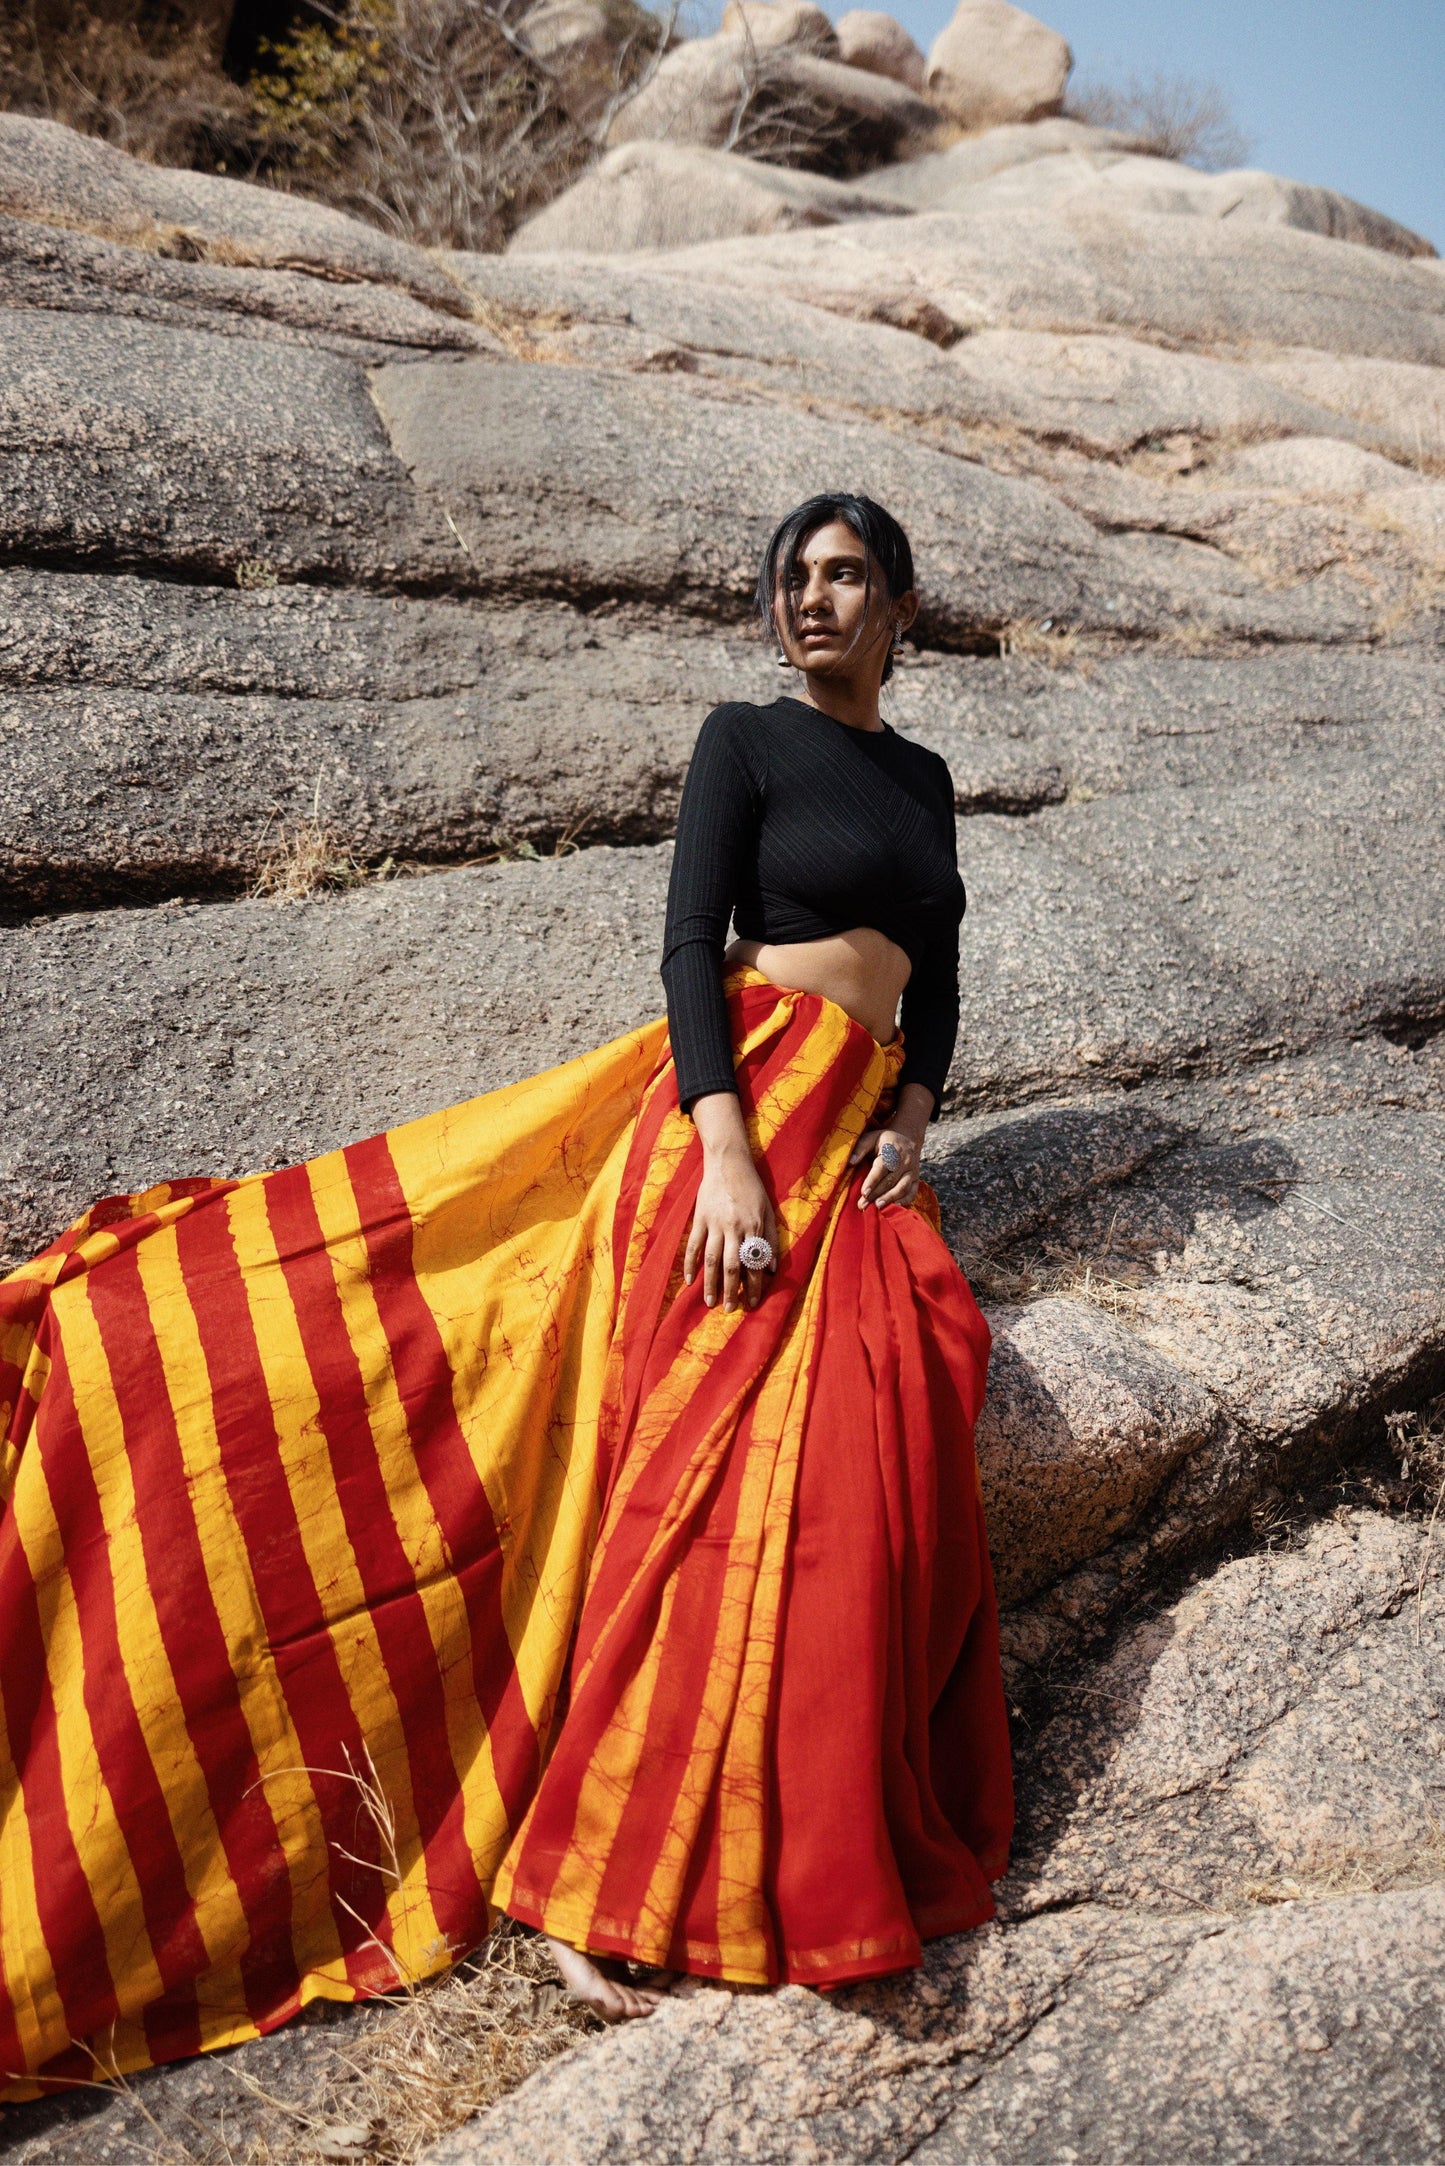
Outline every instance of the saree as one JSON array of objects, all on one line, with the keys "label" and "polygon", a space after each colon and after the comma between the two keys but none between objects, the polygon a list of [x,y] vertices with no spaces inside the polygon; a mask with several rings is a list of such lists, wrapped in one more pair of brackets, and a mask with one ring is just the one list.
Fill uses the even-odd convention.
[{"label": "saree", "polygon": [[0,2093],[10,2099],[235,2043],[278,2027],[314,1998],[357,1999],[429,1977],[483,1940],[499,1908],[586,1947],[745,1983],[836,1983],[917,1962],[920,1938],[981,1922],[1008,1848],[1012,1800],[994,1604],[972,1446],[988,1333],[927,1209],[858,1212],[848,1152],[891,1092],[902,1058],[821,997],[782,991],[746,969],[727,981],[741,1104],[779,1226],[779,1268],[755,1311],[711,1310],[679,1274],[701,1163],[659,1020],[552,1071],[295,1167],[238,1180],[184,1180],[102,1203],[0,1287]]}]

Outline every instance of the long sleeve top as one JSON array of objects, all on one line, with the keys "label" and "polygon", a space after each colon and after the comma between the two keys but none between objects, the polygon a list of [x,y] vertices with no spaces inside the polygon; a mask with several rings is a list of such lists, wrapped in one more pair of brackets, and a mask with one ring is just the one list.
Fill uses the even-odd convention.
[{"label": "long sleeve top", "polygon": [[662,968],[680,1101],[737,1089],[721,964],[731,918],[740,937],[770,943],[814,940],[863,926],[875,927],[905,951],[912,966],[901,1007],[906,1060],[899,1081],[926,1084],[938,1109],[958,1030],[958,935],[966,899],[957,868],[952,781],[943,759],[891,730],[861,732],[790,696],[764,706],[730,702],[712,711],[701,729],[683,790],[669,893]]}]

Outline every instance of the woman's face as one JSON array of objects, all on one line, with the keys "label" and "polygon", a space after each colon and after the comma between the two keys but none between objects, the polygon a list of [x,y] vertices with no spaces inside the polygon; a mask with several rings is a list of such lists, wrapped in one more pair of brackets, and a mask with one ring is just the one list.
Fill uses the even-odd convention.
[{"label": "woman's face", "polygon": [[890,598],[881,568],[872,565],[871,595],[867,549],[843,521],[834,521],[815,529],[798,547],[791,583],[791,627],[781,583],[774,602],[774,621],[779,643],[791,664],[810,675],[856,676],[878,682],[896,626],[910,624],[917,607],[914,594]]}]

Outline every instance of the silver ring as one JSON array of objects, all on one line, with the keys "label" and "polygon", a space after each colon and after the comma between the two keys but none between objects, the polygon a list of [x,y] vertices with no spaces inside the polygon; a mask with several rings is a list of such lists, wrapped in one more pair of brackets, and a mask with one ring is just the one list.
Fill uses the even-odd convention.
[{"label": "silver ring", "polygon": [[774,1261],[774,1251],[772,1245],[761,1235],[747,1236],[739,1245],[739,1258],[741,1265],[749,1271],[760,1271],[771,1267]]},{"label": "silver ring", "polygon": [[877,1148],[877,1155],[885,1170],[891,1173],[896,1173],[902,1165],[902,1155],[897,1145],[886,1139],[880,1142]]}]

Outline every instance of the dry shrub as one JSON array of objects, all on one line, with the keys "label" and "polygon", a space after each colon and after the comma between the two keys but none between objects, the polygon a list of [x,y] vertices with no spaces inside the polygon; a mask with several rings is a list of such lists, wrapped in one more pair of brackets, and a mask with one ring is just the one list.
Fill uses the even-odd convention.
[{"label": "dry shrub", "polygon": [[207,26],[157,12],[142,0],[118,0],[114,6],[68,8],[61,24],[43,26],[33,5],[0,10],[0,109],[55,120],[151,162],[181,166],[245,162],[244,144],[251,116],[248,94],[221,71]]},{"label": "dry shrub", "polygon": [[1242,166],[1253,152],[1253,141],[1235,123],[1226,95],[1217,82],[1158,72],[1146,78],[1131,74],[1122,85],[1084,85],[1072,91],[1065,109],[1071,118],[1134,136],[1138,151],[1213,171]]},{"label": "dry shrub", "polygon": [[998,632],[998,651],[1001,658],[1030,658],[1040,660],[1055,669],[1069,668],[1088,674],[1089,668],[1077,630],[1059,624],[1053,619],[1020,618],[1007,622]]},{"label": "dry shrub", "polygon": [[523,0],[345,0],[328,21],[302,23],[283,41],[265,47],[251,87],[261,165],[266,174],[421,244],[487,250],[498,248],[515,225],[558,193],[591,161],[619,104],[634,93],[661,55],[672,25],[623,0],[610,0],[618,13],[611,94],[599,100],[594,57],[581,101],[564,60],[555,68],[532,52],[522,34]]},{"label": "dry shrub", "polygon": [[261,860],[251,894],[253,899],[293,901],[362,884],[369,879],[383,877],[392,869],[390,861],[374,872],[356,859],[327,822],[317,812],[310,818],[279,828]]}]

